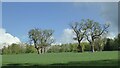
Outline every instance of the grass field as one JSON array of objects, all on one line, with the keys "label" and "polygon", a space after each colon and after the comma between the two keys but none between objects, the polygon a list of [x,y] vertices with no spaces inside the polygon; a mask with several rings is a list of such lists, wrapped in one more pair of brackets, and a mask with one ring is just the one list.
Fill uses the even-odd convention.
[{"label": "grass field", "polygon": [[105,51],[103,52],[97,52],[93,53],[89,52],[79,53],[53,53],[39,54],[41,55],[35,54],[26,54],[10,55],[3,55],[2,58],[2,65],[5,66],[12,66],[10,65],[15,66],[32,66],[37,65],[41,66],[44,65],[42,66],[47,65],[67,65],[82,66],[117,66],[118,60],[118,51]]}]

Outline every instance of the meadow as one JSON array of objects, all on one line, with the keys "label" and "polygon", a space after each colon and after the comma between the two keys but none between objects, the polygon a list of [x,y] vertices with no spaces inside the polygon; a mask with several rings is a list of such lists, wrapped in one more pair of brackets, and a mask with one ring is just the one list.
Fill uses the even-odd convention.
[{"label": "meadow", "polygon": [[34,53],[32,54],[33,53],[29,54],[25,54],[9,55],[3,55],[2,58],[2,67],[15,66],[67,66],[65,65],[70,66],[117,66],[118,64],[118,51],[105,51],[101,52],[96,52],[92,53],[92,52],[76,53],[70,52],[66,53],[68,52],[58,53],[51,53],[39,54],[39,55]]}]

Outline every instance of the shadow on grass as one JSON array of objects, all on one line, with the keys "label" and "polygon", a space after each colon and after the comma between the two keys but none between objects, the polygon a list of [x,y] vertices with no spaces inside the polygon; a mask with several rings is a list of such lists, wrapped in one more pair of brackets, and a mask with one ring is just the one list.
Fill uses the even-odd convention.
[{"label": "shadow on grass", "polygon": [[78,61],[80,62],[76,61],[72,61],[67,63],[58,63],[46,65],[36,64],[31,64],[27,63],[23,64],[11,64],[3,65],[2,68],[118,68],[118,60],[99,60],[97,61]]}]

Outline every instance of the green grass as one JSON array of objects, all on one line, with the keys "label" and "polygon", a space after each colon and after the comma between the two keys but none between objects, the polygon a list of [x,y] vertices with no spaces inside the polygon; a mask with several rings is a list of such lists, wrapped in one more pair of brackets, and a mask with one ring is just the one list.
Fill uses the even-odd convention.
[{"label": "green grass", "polygon": [[113,66],[117,65],[118,59],[118,51],[105,51],[103,52],[98,52],[92,53],[92,52],[76,53],[54,53],[38,54],[40,55],[36,54],[26,54],[10,55],[3,55],[2,58],[2,64],[3,66],[16,65],[26,66],[39,65],[74,65],[87,66],[85,65],[90,66],[100,66],[104,65],[109,66]]}]

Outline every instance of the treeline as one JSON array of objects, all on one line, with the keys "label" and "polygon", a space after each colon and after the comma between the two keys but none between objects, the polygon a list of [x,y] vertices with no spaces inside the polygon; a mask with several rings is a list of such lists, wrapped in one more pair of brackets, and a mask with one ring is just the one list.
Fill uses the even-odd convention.
[{"label": "treeline", "polygon": [[120,50],[120,35],[119,33],[119,38],[111,39],[108,38],[105,46],[104,47],[104,51],[109,51]]},{"label": "treeline", "polygon": [[[5,47],[2,49],[2,54],[15,54],[30,53],[37,53],[37,51],[33,45],[31,45],[25,44],[24,46],[20,44],[11,44],[13,45],[9,45],[8,47],[3,46]],[[95,46],[95,51],[118,51],[116,50],[120,49],[119,47],[120,47],[119,43],[120,45],[120,35],[119,33],[118,37],[114,38],[115,39],[106,38],[106,43],[104,45],[100,46],[102,45],[99,45],[100,40],[99,43],[97,39]],[[49,53],[53,53],[68,52],[77,52],[78,50],[77,51],[78,47],[77,49],[78,44],[76,43],[69,43],[69,44],[55,45],[49,47],[46,52]],[[88,42],[82,42],[81,45],[83,49],[83,51],[91,51],[91,48]]]},{"label": "treeline", "polygon": [[[49,53],[53,53],[66,52],[78,52],[78,47],[77,49],[78,44],[76,43],[68,43],[70,44],[65,44],[52,46],[51,47],[47,52]],[[82,42],[81,44],[83,47],[85,51],[90,51],[90,48],[89,43],[85,42]]]},{"label": "treeline", "polygon": [[[103,45],[102,46],[98,44],[95,44],[95,51],[118,51],[120,46],[119,43],[118,39],[114,38],[116,39],[111,39],[107,38],[106,41],[107,42]],[[51,48],[46,52],[53,53],[66,52],[78,52],[78,47],[77,49],[78,45],[79,44],[75,43],[73,44],[66,44],[51,46]],[[82,42],[81,45],[83,49],[83,51],[91,51],[91,47],[88,42]]]},{"label": "treeline", "polygon": [[29,53],[37,53],[35,48],[34,47],[34,46],[26,44],[24,46],[20,44],[12,44],[7,47],[5,45],[2,50],[2,54],[16,54]]}]

